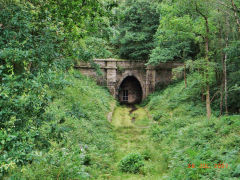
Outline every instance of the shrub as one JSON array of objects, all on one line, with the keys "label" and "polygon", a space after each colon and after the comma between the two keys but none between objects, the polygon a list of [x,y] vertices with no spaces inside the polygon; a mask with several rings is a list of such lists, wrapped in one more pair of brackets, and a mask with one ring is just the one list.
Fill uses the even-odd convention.
[{"label": "shrub", "polygon": [[162,116],[161,112],[157,112],[156,114],[153,114],[153,120],[155,121],[159,121],[160,120]]},{"label": "shrub", "polygon": [[122,159],[119,164],[119,167],[122,172],[137,173],[139,173],[140,169],[140,168],[144,166],[143,157],[138,153],[131,153],[129,154]]},{"label": "shrub", "polygon": [[151,153],[149,149],[144,149],[146,150],[141,153],[145,161],[146,160],[147,161],[151,159]]}]

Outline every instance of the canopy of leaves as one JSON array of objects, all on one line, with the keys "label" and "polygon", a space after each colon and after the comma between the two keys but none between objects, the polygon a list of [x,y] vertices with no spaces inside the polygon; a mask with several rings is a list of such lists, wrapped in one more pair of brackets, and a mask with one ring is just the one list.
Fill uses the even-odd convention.
[{"label": "canopy of leaves", "polygon": [[118,31],[119,29],[119,34],[116,38],[115,44],[119,47],[119,54],[121,58],[131,59],[136,60],[148,60],[150,52],[154,47],[154,42],[153,37],[157,29],[159,22],[159,14],[156,9],[156,5],[154,2],[146,0],[128,0],[120,6],[121,8]]},{"label": "canopy of leaves", "polygon": [[[164,3],[160,4],[159,9],[161,15],[160,24],[157,32],[155,36],[156,42],[156,46],[151,54],[149,63],[156,64],[160,62],[175,61],[182,61],[190,59],[197,59],[201,54],[204,50],[204,44],[202,44],[205,37],[206,32],[205,28],[204,19],[201,15],[196,12],[195,5],[205,13],[206,9],[210,7],[204,7],[204,2],[199,3],[198,4],[196,0],[197,5],[193,2],[189,3],[189,1],[167,1]],[[214,22],[210,17],[209,21],[210,33],[214,34],[216,28]],[[210,16],[208,12],[207,16]]]}]

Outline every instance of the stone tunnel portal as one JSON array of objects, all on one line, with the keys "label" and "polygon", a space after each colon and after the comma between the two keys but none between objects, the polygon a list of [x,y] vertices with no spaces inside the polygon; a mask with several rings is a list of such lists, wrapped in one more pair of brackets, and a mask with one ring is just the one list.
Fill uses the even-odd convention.
[{"label": "stone tunnel portal", "polygon": [[141,85],[137,78],[136,78],[133,76],[127,76],[122,82],[119,88],[118,98],[120,102],[120,103],[125,104],[136,104],[141,102],[142,100],[143,93]]}]

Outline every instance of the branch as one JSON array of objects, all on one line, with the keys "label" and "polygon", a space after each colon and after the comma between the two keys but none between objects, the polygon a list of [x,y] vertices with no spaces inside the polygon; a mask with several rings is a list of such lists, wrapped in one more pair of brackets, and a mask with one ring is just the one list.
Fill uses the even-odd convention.
[{"label": "branch", "polygon": [[221,11],[227,14],[228,16],[235,17],[235,16],[229,13],[229,12],[222,9],[221,10],[219,9]]},{"label": "branch", "polygon": [[221,93],[221,91],[217,91],[213,96],[210,102],[212,102],[215,97],[218,93]]},{"label": "branch", "polygon": [[208,39],[209,29],[208,21],[208,17],[205,15],[200,11],[199,11],[196,1],[195,4],[196,12],[197,12],[205,19],[206,33],[207,33],[205,38]]},{"label": "branch", "polygon": [[217,6],[218,10],[227,14],[228,16],[235,17],[234,15],[229,12],[225,10],[218,6],[220,5],[216,3],[214,4]]},{"label": "branch", "polygon": [[233,9],[234,9],[234,15],[236,19],[236,20],[239,30],[240,33],[240,25],[239,18],[237,14],[237,8],[233,0],[231,0]]},{"label": "branch", "polygon": [[199,11],[196,1],[195,4],[196,12],[198,12],[206,21],[207,19],[207,17],[200,11]]},{"label": "branch", "polygon": [[233,11],[235,10],[230,6],[226,4],[219,0],[218,1],[218,3],[223,6]]}]

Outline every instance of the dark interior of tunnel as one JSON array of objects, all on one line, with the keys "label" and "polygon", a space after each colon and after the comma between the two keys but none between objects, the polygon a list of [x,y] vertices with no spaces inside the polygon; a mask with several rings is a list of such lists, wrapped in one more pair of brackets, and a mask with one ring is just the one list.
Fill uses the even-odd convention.
[{"label": "dark interior of tunnel", "polygon": [[123,104],[137,104],[141,102],[142,100],[142,88],[139,81],[133,76],[129,76],[124,79],[119,88],[118,98],[120,103]]}]

